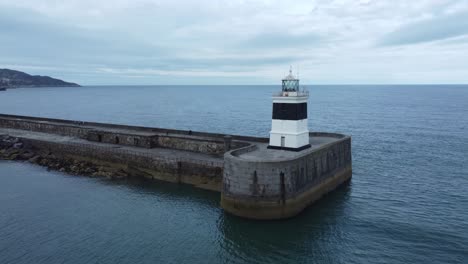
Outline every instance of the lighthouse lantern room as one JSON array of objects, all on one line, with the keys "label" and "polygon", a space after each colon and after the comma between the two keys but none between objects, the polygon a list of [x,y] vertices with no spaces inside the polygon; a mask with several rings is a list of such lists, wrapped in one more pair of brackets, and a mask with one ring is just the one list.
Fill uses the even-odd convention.
[{"label": "lighthouse lantern room", "polygon": [[300,91],[299,80],[292,73],[291,67],[289,73],[282,81],[282,91],[273,95],[272,128],[270,132],[269,149],[278,149],[294,151],[300,151],[310,147],[309,138],[309,134],[307,116],[307,111],[308,91]]}]

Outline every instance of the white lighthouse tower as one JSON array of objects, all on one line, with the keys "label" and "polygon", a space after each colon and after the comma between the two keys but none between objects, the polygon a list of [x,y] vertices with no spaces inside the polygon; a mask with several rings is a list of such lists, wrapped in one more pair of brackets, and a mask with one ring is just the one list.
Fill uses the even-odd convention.
[{"label": "white lighthouse tower", "polygon": [[282,92],[273,95],[272,128],[270,134],[270,139],[268,148],[273,149],[280,149],[294,151],[300,151],[310,147],[307,114],[307,109],[308,91],[300,91],[299,83],[299,79],[293,76],[291,67],[289,73],[282,81]]}]

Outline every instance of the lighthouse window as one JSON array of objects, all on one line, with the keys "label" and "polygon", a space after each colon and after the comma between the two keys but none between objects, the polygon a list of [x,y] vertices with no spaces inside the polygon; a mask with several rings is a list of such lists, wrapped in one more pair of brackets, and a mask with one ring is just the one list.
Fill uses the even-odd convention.
[{"label": "lighthouse window", "polygon": [[299,81],[297,80],[283,80],[282,83],[282,90],[285,91],[298,91],[299,89]]}]

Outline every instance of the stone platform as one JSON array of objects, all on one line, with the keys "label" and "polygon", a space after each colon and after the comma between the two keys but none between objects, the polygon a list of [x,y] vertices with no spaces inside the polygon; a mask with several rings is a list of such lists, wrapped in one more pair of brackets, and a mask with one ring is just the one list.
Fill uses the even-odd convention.
[{"label": "stone platform", "polygon": [[300,212],[306,207],[324,195],[350,179],[352,174],[351,145],[351,138],[340,134],[322,133],[309,133],[310,148],[297,152],[292,151],[267,149],[267,144],[259,143],[246,147],[228,152],[224,155],[224,166],[223,187],[221,203],[224,209],[233,214],[247,218],[262,219],[276,219],[292,217]]}]

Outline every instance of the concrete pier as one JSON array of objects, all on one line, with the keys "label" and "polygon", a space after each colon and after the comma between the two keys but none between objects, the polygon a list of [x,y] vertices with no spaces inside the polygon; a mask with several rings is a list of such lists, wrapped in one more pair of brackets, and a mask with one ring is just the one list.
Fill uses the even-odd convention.
[{"label": "concrete pier", "polygon": [[324,133],[309,133],[309,140],[310,148],[297,152],[269,149],[267,144],[259,143],[225,153],[223,185],[221,204],[226,211],[242,217],[258,219],[276,219],[292,217],[300,212],[306,207],[324,195],[350,179],[352,174],[351,145],[350,137],[338,134]]},{"label": "concrete pier", "polygon": [[300,212],[307,206],[351,177],[351,137],[338,134],[324,133],[309,133],[310,148],[295,152],[282,150],[268,149],[269,138],[252,137],[168,129],[143,127],[43,118],[8,115],[0,115],[0,135],[7,135],[20,139],[29,149],[40,152],[51,153],[62,159],[70,159],[117,168],[128,177],[143,177],[177,183],[186,183],[197,187],[221,192],[221,205],[227,212],[243,217],[259,219],[274,219],[291,217]]}]

